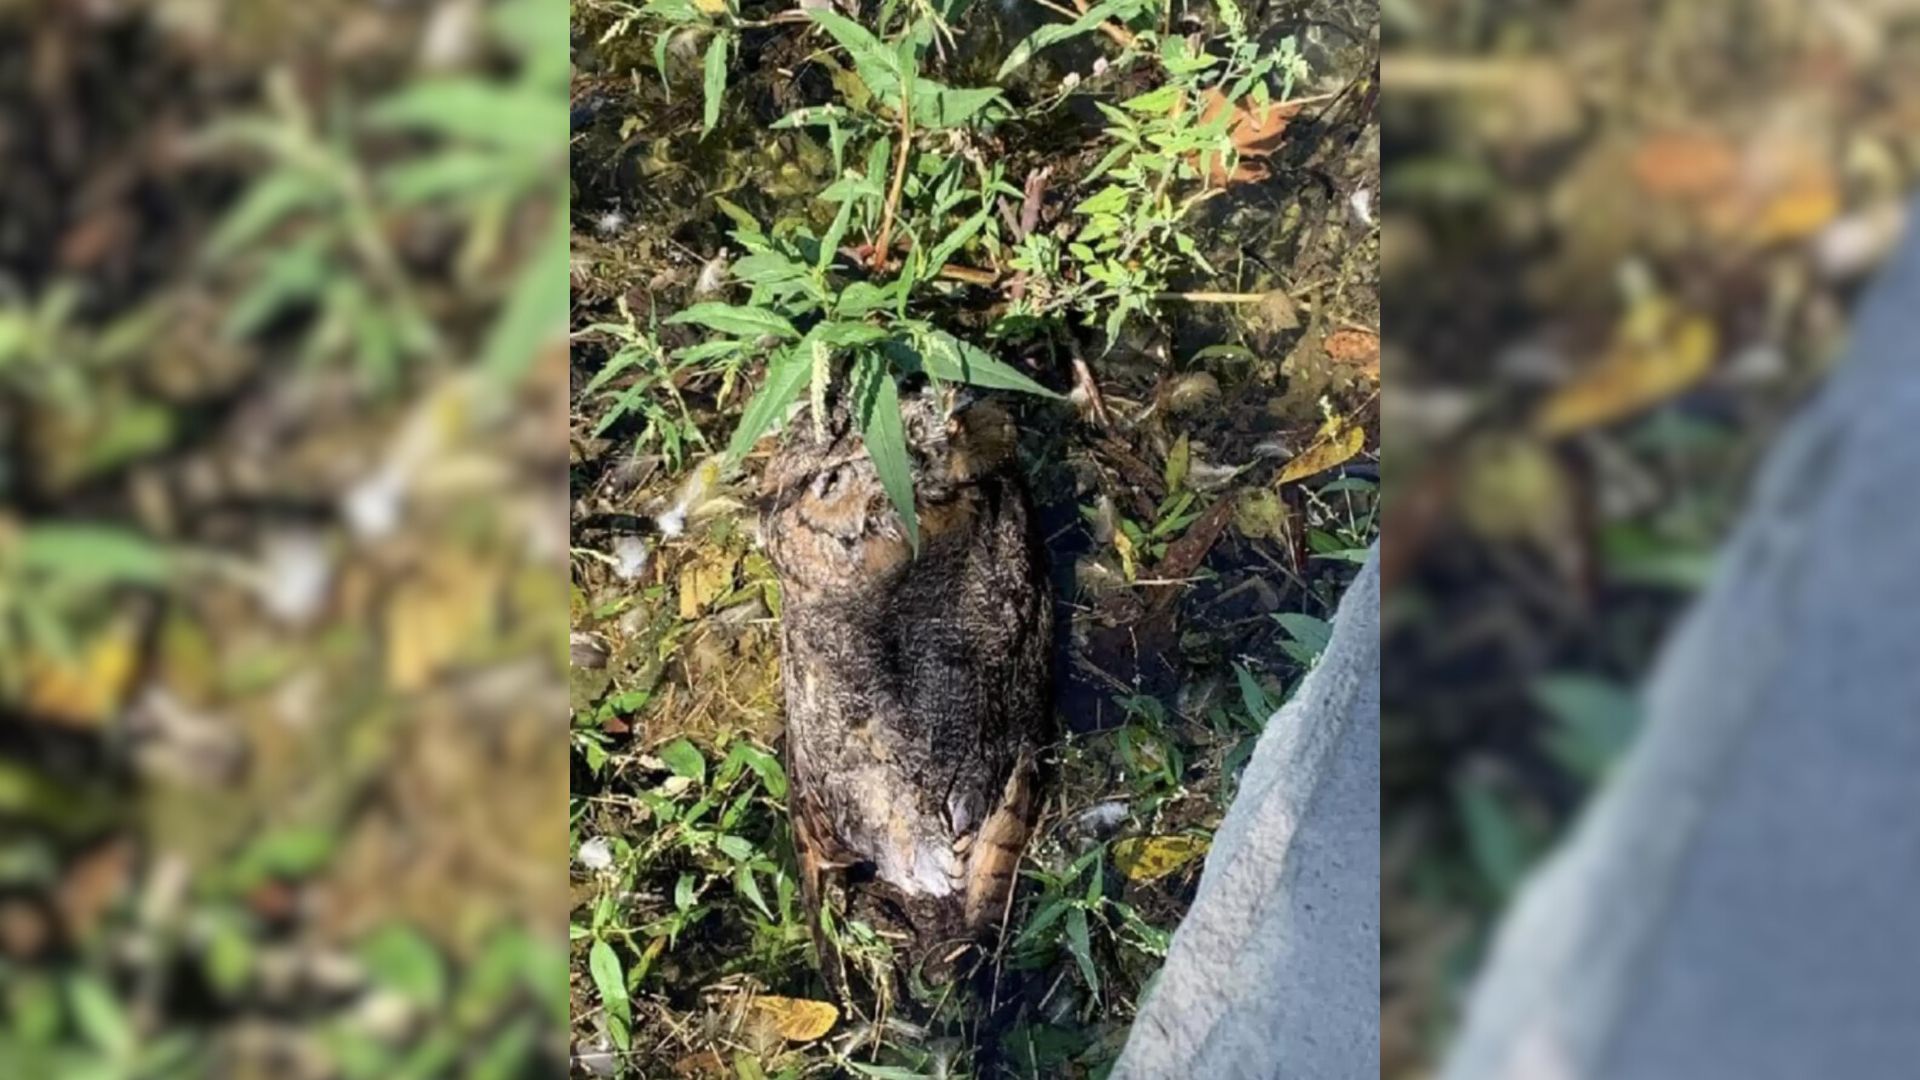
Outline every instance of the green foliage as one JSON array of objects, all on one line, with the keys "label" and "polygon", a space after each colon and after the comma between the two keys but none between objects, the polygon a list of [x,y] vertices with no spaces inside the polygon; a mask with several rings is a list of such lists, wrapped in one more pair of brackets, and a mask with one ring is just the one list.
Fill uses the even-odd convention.
[{"label": "green foliage", "polygon": [[[226,215],[203,250],[209,273],[246,282],[227,314],[224,331],[233,338],[253,337],[296,315],[304,322],[301,353],[310,362],[349,361],[376,387],[397,387],[406,365],[431,356],[458,338],[421,300],[421,275],[394,245],[394,221],[426,210],[461,223],[464,239],[458,262],[463,285],[478,289],[501,249],[506,227],[526,199],[545,197],[558,217],[512,284],[480,351],[481,367],[506,382],[526,366],[541,338],[564,323],[568,234],[559,139],[566,99],[567,69],[552,60],[558,41],[541,0],[516,0],[493,10],[495,38],[521,58],[517,77],[447,76],[414,81],[363,108],[315,116],[283,71],[266,86],[271,112],[217,122],[201,139],[205,148],[250,152],[267,168]],[[379,159],[364,147],[397,134],[409,136],[410,152]]]},{"label": "green foliage", "polygon": [[[655,780],[641,789],[636,800],[647,827],[630,838],[603,836],[609,867],[596,873],[596,895],[585,923],[575,919],[570,937],[584,944],[597,1002],[606,1012],[611,1036],[624,1050],[633,1022],[632,998],[646,986],[657,958],[680,945],[691,928],[704,924],[746,929],[746,941],[729,940],[727,950],[702,957],[680,956],[675,963],[708,963],[725,970],[796,971],[804,967],[807,933],[797,903],[797,883],[783,853],[780,804],[787,792],[787,778],[775,755],[750,741],[738,738],[708,753],[684,737],[657,748]],[[589,805],[575,800],[575,852],[579,851],[580,816]]]},{"label": "green foliage", "polygon": [[[1165,77],[1160,86],[1115,105],[1093,102],[1108,122],[1104,135],[1109,148],[1080,184],[1105,183],[1082,197],[1072,211],[1081,223],[1067,240],[1038,232],[1022,238],[1009,264],[1031,278],[1028,292],[1000,321],[1008,329],[1034,319],[1070,313],[1104,328],[1110,348],[1130,318],[1152,314],[1175,276],[1194,270],[1215,274],[1189,227],[1195,209],[1224,190],[1210,181],[1202,167],[1213,161],[1224,175],[1233,172],[1239,154],[1230,127],[1243,110],[1286,101],[1307,70],[1291,36],[1268,50],[1248,35],[1236,6],[1223,0],[1219,14],[1225,29],[1220,52],[1194,49],[1184,37],[1161,38],[1147,30],[1134,36],[1122,63],[1144,58],[1157,62]],[[1021,45],[1002,69],[1003,76],[1040,48],[1088,32],[1107,19],[1141,15],[1150,5],[1102,3],[1072,23],[1046,25]]]}]

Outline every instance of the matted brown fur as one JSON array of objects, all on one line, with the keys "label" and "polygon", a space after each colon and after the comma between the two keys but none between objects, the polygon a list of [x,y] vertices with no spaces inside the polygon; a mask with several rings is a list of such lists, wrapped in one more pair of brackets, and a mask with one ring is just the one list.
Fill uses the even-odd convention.
[{"label": "matted brown fur", "polygon": [[[782,584],[783,657],[792,819],[807,914],[817,936],[825,885],[844,879],[857,912],[891,912],[913,944],[906,961],[936,973],[942,959],[995,928],[1006,906],[1038,808],[1038,754],[1051,729],[1049,694],[1052,617],[1041,551],[1014,458],[1014,429],[1006,412],[987,400],[957,408],[922,394],[902,403],[922,546],[916,554],[844,409],[829,417],[823,439],[807,416],[796,419],[763,478],[762,538]],[[823,967],[833,979],[835,961],[822,942]]]}]

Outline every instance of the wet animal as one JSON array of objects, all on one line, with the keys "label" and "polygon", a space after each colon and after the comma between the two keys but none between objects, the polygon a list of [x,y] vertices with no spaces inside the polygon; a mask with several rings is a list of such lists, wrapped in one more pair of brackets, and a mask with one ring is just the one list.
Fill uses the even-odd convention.
[{"label": "wet animal", "polygon": [[917,554],[844,408],[836,409],[819,432],[805,415],[795,421],[762,480],[762,538],[782,587],[782,672],[786,701],[791,814],[806,906],[818,941],[818,909],[828,884],[847,884],[849,905],[876,905],[913,940],[914,962],[939,961],[998,925],[1039,806],[1039,750],[1048,737],[1051,612],[1040,546],[1015,460],[1015,430],[1009,415],[992,400],[927,394],[902,402],[921,543]]}]

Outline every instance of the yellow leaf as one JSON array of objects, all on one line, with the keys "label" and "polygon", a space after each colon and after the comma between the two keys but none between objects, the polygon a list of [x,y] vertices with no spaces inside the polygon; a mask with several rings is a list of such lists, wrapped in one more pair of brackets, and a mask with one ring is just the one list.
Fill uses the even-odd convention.
[{"label": "yellow leaf", "polygon": [[89,727],[103,723],[120,706],[137,665],[137,651],[130,631],[121,627],[108,629],[67,659],[41,653],[30,653],[26,660],[27,678],[26,707],[32,712],[46,718]]},{"label": "yellow leaf", "polygon": [[1556,437],[1621,420],[1678,395],[1703,377],[1710,369],[1717,343],[1715,327],[1705,316],[1677,316],[1658,301],[1647,301],[1628,314],[1614,343],[1600,362],[1549,397],[1535,418],[1535,431],[1542,436]]},{"label": "yellow leaf", "polygon": [[1349,424],[1341,417],[1330,417],[1323,425],[1315,441],[1286,464],[1276,481],[1276,486],[1308,478],[1344,463],[1359,453],[1364,445],[1365,433],[1361,427]]},{"label": "yellow leaf", "polygon": [[727,10],[726,0],[694,0],[695,5],[703,14],[716,15],[723,13]]},{"label": "yellow leaf", "polygon": [[681,568],[679,583],[679,614],[682,619],[696,619],[703,610],[731,590],[736,559],[730,555],[705,556]]},{"label": "yellow leaf", "polygon": [[1754,228],[1756,242],[1766,244],[1802,239],[1818,231],[1839,214],[1841,208],[1839,191],[1833,180],[1823,173],[1810,173],[1774,195],[1765,205]]},{"label": "yellow leaf", "polygon": [[498,590],[499,576],[494,568],[452,553],[443,556],[431,575],[403,585],[386,605],[385,616],[387,674],[391,688],[403,692],[422,689],[468,649],[469,644],[491,632],[491,613]]},{"label": "yellow leaf", "polygon": [[1123,529],[1116,529],[1114,536],[1114,543],[1121,559],[1124,576],[1127,582],[1131,583],[1136,580],[1137,572],[1136,549],[1131,539]]},{"label": "yellow leaf", "polygon": [[826,1002],[775,996],[757,996],[751,1003],[752,1009],[769,1021],[780,1037],[789,1041],[802,1042],[814,1040],[828,1033],[838,1021],[839,1013],[835,1006]]},{"label": "yellow leaf", "polygon": [[1210,841],[1200,837],[1178,835],[1172,836],[1134,837],[1118,841],[1112,846],[1115,864],[1131,881],[1150,882],[1167,876],[1206,852]]}]

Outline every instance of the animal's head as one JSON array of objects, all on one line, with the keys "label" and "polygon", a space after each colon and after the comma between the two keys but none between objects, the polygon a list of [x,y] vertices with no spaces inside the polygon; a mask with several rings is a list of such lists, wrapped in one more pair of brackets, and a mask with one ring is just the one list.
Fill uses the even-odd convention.
[{"label": "animal's head", "polygon": [[[805,411],[796,416],[765,472],[761,485],[763,540],[784,580],[804,591],[839,592],[878,584],[910,563],[913,551],[844,402],[830,410],[823,437]],[[962,388],[930,389],[906,396],[900,405],[923,543],[931,544],[971,523],[974,511],[972,492],[980,482],[1014,466],[1017,433],[1010,415],[998,403]]]}]

